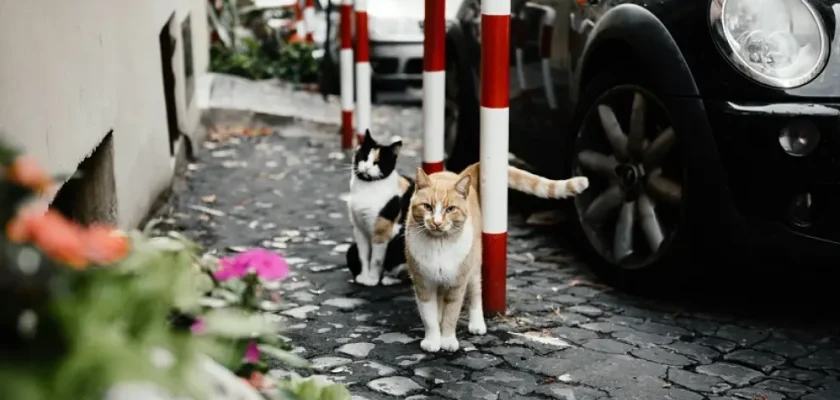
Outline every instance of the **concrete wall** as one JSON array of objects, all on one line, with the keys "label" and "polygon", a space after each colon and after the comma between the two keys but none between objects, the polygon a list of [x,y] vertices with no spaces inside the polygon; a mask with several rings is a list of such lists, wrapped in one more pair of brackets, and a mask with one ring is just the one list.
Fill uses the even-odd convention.
[{"label": "concrete wall", "polygon": [[199,115],[196,96],[188,104],[185,95],[183,44],[180,24],[189,14],[191,23],[193,68],[196,81],[207,72],[209,59],[206,9],[207,0],[0,0],[0,136],[25,148],[53,173],[72,173],[112,131],[113,175],[116,203],[116,221],[120,227],[133,227],[144,217],[153,201],[171,182],[174,162],[170,153],[159,39],[160,30],[175,12],[173,35],[177,40],[173,64],[179,130],[190,135],[198,127]]}]

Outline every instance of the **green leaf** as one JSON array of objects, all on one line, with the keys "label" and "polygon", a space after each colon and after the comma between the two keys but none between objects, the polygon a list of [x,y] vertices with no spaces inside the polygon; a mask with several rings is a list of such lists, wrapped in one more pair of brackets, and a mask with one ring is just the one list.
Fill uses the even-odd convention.
[{"label": "green leaf", "polygon": [[203,316],[204,323],[207,334],[230,338],[249,338],[275,332],[279,329],[278,325],[270,320],[267,316],[263,315],[247,313],[242,310],[222,308],[212,310]]}]

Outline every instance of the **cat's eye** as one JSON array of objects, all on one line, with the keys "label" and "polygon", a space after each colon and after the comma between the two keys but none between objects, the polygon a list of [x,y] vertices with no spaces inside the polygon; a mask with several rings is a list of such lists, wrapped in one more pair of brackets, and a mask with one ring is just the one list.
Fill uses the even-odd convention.
[{"label": "cat's eye", "polygon": [[430,204],[426,203],[422,204],[422,205],[425,211],[431,212],[433,208]]},{"label": "cat's eye", "polygon": [[457,209],[457,207],[453,206],[448,206],[445,210],[446,213],[451,213],[456,211]]}]

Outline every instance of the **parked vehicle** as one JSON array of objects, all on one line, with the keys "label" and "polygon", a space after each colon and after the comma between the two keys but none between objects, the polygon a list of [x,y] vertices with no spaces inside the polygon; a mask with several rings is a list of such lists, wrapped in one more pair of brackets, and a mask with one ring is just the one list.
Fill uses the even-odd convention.
[{"label": "parked vehicle", "polygon": [[[411,87],[422,87],[423,51],[424,34],[422,29],[425,12],[425,0],[367,0],[370,61],[373,72],[372,79],[372,95],[375,100],[377,92],[386,91],[399,91]],[[332,0],[333,4],[328,48],[331,52],[331,60],[337,60],[339,50],[338,27],[338,0]],[[332,94],[338,94],[338,63],[336,61],[327,66],[330,74],[334,74],[333,84],[327,89]],[[454,20],[457,11],[463,0],[446,0],[446,15],[449,20]]]},{"label": "parked vehicle", "polygon": [[[510,142],[512,152],[544,173],[557,176],[584,175],[590,178],[591,188],[571,202],[588,265],[610,282],[635,286],[666,276],[693,276],[695,260],[724,257],[734,244],[743,249],[770,249],[802,262],[839,258],[838,191],[833,190],[840,181],[838,126],[840,114],[840,54],[837,50],[839,0],[715,0],[711,1],[545,0],[530,2],[514,0],[511,46]],[[465,0],[447,37],[447,166],[455,171],[478,159],[478,81],[480,53],[480,0]]]}]

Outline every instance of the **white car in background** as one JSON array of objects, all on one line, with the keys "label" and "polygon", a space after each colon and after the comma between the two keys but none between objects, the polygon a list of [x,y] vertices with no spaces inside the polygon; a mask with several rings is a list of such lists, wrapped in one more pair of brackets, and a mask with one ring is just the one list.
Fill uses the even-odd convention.
[{"label": "white car in background", "polygon": [[[424,33],[422,29],[425,11],[425,0],[367,0],[370,55],[370,61],[373,72],[372,81],[372,95],[375,100],[377,92],[389,90],[404,90],[409,87],[422,87],[422,82]],[[331,23],[328,35],[329,43],[325,45],[329,49],[331,62],[323,68],[322,73],[332,75],[325,78],[326,86],[323,90],[331,94],[338,94],[339,86],[338,54],[339,50],[338,28],[339,16],[338,7],[341,0],[332,0]],[[464,0],[446,0],[446,21],[454,21],[457,12]],[[329,0],[320,0],[325,9]]]}]

